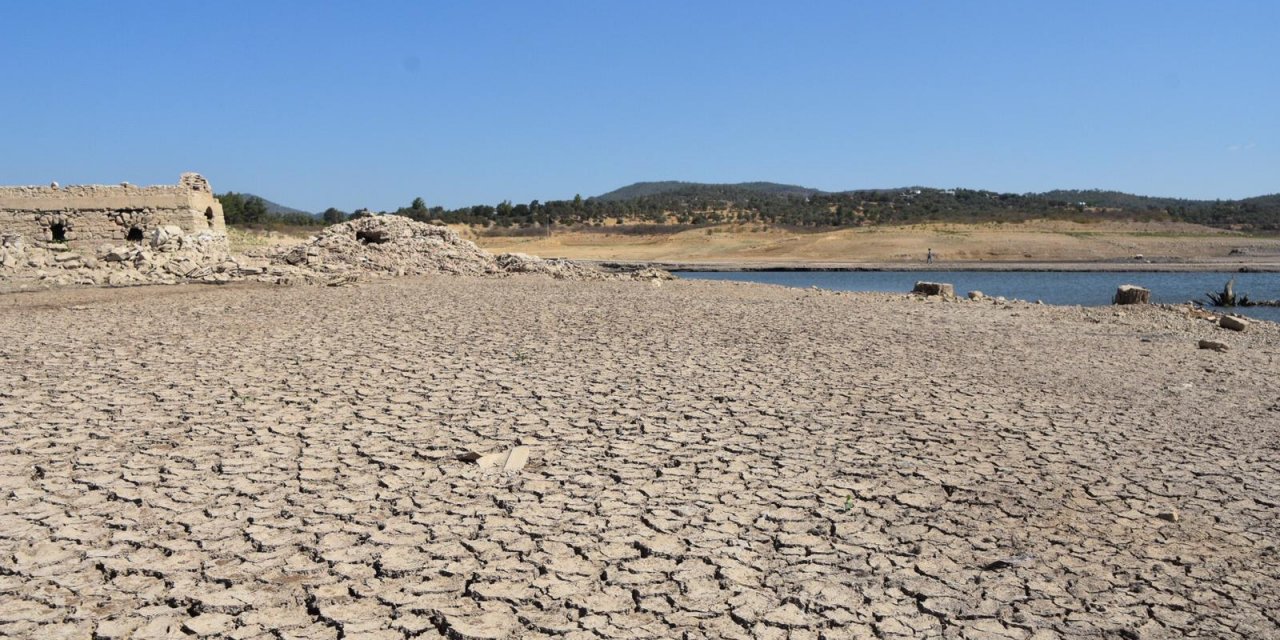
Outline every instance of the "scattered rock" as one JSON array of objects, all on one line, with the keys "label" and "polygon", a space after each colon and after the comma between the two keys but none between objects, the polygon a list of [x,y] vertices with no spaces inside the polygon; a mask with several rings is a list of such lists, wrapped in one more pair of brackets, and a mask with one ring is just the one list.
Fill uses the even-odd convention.
[{"label": "scattered rock", "polygon": [[107,262],[123,262],[132,258],[134,254],[133,250],[129,247],[116,247],[108,250],[103,257],[103,260]]},{"label": "scattered rock", "polygon": [[1248,329],[1250,322],[1237,316],[1224,315],[1219,318],[1218,323],[1220,327],[1235,331],[1242,332]]},{"label": "scattered rock", "polygon": [[458,460],[473,462],[480,468],[500,468],[505,472],[515,472],[521,470],[527,463],[531,452],[527,446],[519,445],[508,450],[490,453],[483,453],[477,450],[469,450],[458,456]]},{"label": "scattered rock", "polygon": [[184,233],[180,227],[169,225],[156,227],[151,233],[150,244],[152,248],[158,251],[173,252],[181,248],[183,243]]},{"label": "scattered rock", "polygon": [[1229,347],[1227,344],[1221,342],[1205,339],[1200,339],[1197,346],[1201,349],[1206,349],[1221,352],[1228,351]]},{"label": "scattered rock", "polygon": [[997,559],[982,565],[981,569],[989,571],[998,570],[1008,568],[1015,568],[1025,566],[1031,564],[1035,558],[1032,554],[1018,554]]},{"label": "scattered rock", "polygon": [[517,472],[524,468],[528,462],[530,454],[528,446],[516,446],[510,452],[507,458],[503,463],[503,471],[508,472]]},{"label": "scattered rock", "polygon": [[974,291],[969,291],[967,295],[968,299],[976,301],[980,301],[986,298],[985,294],[981,291],[977,290],[972,290]]},{"label": "scattered rock", "polygon": [[1159,513],[1157,516],[1158,518],[1169,522],[1176,523],[1180,521],[1180,515],[1177,509],[1171,509],[1170,511]]},{"label": "scattered rock", "polygon": [[955,299],[954,285],[947,283],[941,283],[918,281],[913,288],[912,293],[920,294],[926,296],[939,296],[945,299]]}]

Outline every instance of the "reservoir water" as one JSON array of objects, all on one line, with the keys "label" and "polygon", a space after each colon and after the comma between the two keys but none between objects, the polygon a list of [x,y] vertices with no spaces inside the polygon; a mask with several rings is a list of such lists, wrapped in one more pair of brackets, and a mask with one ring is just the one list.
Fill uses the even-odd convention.
[{"label": "reservoir water", "polygon": [[[1280,300],[1280,273],[1154,272],[1002,272],[980,271],[869,271],[847,272],[820,271],[682,272],[674,273],[681,278],[756,282],[802,288],[814,286],[831,290],[905,293],[910,291],[916,281],[923,280],[952,283],[961,297],[971,290],[979,290],[987,295],[1032,301],[1041,300],[1047,304],[1097,306],[1108,305],[1117,287],[1122,284],[1134,284],[1151,289],[1153,303],[1184,303],[1190,300],[1205,301],[1207,292],[1220,291],[1228,280],[1234,277],[1237,296],[1246,294],[1253,300]],[[1245,316],[1280,322],[1280,307],[1238,307],[1228,310]]]}]

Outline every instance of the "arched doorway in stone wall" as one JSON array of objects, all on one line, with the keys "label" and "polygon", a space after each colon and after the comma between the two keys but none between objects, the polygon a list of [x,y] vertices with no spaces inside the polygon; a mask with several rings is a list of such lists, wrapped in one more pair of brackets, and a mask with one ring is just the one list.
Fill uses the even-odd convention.
[{"label": "arched doorway in stone wall", "polygon": [[126,236],[126,240],[132,242],[142,242],[144,239],[144,233],[143,229],[137,226],[133,226],[129,228]]},{"label": "arched doorway in stone wall", "polygon": [[67,227],[65,223],[61,222],[53,222],[49,225],[50,239],[54,242],[67,242]]}]

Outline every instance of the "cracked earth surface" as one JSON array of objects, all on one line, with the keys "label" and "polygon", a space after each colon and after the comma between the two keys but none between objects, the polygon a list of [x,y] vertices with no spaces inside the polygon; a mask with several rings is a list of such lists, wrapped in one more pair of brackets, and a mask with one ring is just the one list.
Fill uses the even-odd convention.
[{"label": "cracked earth surface", "polygon": [[[1275,638],[1280,620],[1280,330],[1266,323],[1236,335],[1165,309],[1093,309],[911,301],[900,296],[839,294],[713,282],[637,283],[439,278],[344,288],[195,287],[57,291],[0,297],[0,636],[27,638],[673,638],[1236,638]],[[457,459],[467,449],[501,450],[521,443],[533,452],[528,467],[506,474]],[[1226,354],[1195,348],[1204,336],[1230,343]]]}]

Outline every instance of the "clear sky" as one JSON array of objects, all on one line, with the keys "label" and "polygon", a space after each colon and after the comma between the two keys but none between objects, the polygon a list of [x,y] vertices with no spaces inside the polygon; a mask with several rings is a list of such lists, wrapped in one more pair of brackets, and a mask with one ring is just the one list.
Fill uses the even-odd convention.
[{"label": "clear sky", "polygon": [[831,190],[918,185],[1024,192],[1061,188],[1105,188],[1155,195],[1234,198],[1280,191],[1280,2],[803,1],[602,0],[339,2],[308,1],[110,2],[7,2],[0,14],[0,184],[173,183],[183,170],[202,171],[217,190],[248,191],[296,208],[392,209],[418,197],[445,207],[595,195],[635,181],[668,179],[717,182],[772,180]]}]

